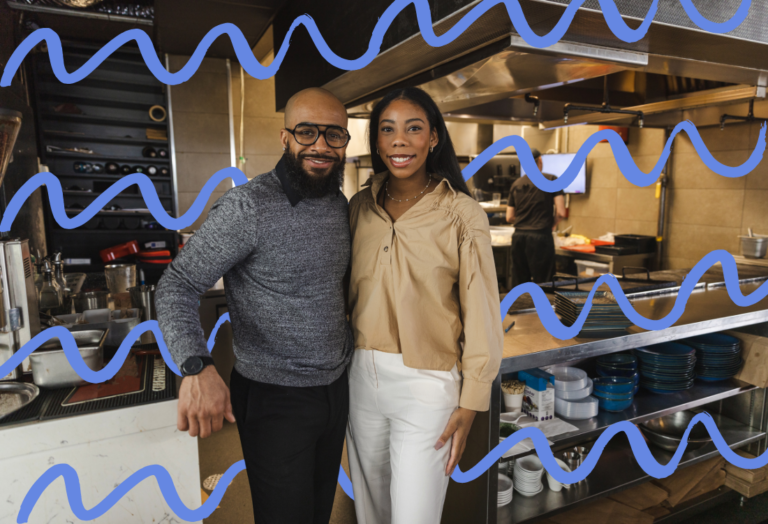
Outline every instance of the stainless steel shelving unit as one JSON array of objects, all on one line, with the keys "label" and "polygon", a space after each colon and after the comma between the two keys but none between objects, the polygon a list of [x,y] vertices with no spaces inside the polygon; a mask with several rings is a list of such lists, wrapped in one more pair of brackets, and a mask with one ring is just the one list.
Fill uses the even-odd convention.
[{"label": "stainless steel shelving unit", "polygon": [[[620,337],[594,340],[584,339],[558,340],[546,331],[535,312],[519,312],[506,317],[505,327],[513,320],[517,323],[505,336],[505,350],[500,375],[494,383],[487,429],[482,427],[482,438],[475,438],[472,447],[488,446],[484,454],[474,449],[473,456],[483,456],[498,443],[499,415],[503,408],[500,386],[501,376],[526,369],[578,362],[599,356],[647,345],[686,338],[702,334],[768,323],[768,298],[746,308],[735,305],[722,283],[722,274],[714,267],[701,281],[706,283],[691,294],[682,317],[671,327],[656,331],[636,330]],[[682,410],[705,406],[718,408],[727,421],[719,427],[727,443],[735,450],[758,442],[761,450],[765,448],[768,413],[768,401],[765,391],[731,378],[727,381],[712,383],[697,382],[693,389],[671,395],[654,395],[640,390],[631,408],[622,413],[601,412],[597,417],[582,421],[568,421],[579,430],[552,438],[554,451],[597,438],[602,431],[615,422],[626,420],[638,423]],[[533,522],[647,481],[649,477],[637,464],[625,436],[617,435],[606,448],[596,467],[586,480],[568,490],[557,493],[547,489],[534,497],[526,498],[515,493],[512,504],[496,508],[498,465],[490,469],[487,476],[476,481],[486,491],[488,503],[484,522],[491,524],[519,524]],[[646,318],[657,319],[665,317],[675,305],[677,292],[632,299],[634,309]],[[683,456],[680,468],[715,456],[718,452],[711,444]],[[764,277],[755,278],[754,273],[740,282],[742,295],[750,295],[768,278],[767,269]],[[666,464],[672,454],[650,445],[656,460]],[[443,522],[454,522],[444,516]],[[722,499],[726,494],[715,493]],[[705,499],[696,504],[707,504]]]},{"label": "stainless steel shelving unit", "polygon": [[[617,435],[606,447],[593,472],[583,481],[559,492],[554,492],[547,489],[532,497],[524,497],[515,492],[512,503],[499,509],[497,520],[499,524],[521,524],[534,521],[541,516],[555,514],[623,490],[646,481],[650,478],[642,469],[635,458],[625,436]],[[731,448],[739,448],[766,437],[766,433],[729,419],[725,418],[719,426],[724,438]],[[704,447],[687,453],[683,456],[679,467],[685,467],[713,457],[719,453],[712,443]],[[671,453],[652,446],[648,446],[658,463],[667,463],[673,457]]]}]

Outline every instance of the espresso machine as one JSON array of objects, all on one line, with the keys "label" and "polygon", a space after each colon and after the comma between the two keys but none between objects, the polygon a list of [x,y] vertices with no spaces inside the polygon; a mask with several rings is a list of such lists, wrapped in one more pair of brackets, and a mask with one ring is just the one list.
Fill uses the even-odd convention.
[{"label": "espresso machine", "polygon": [[[34,281],[34,273],[29,250],[28,240],[7,238],[7,234],[0,239],[0,366],[8,360],[39,332],[41,328],[39,318],[37,293]],[[2,184],[21,125],[22,117],[21,113],[6,109],[0,108],[0,184]],[[27,357],[23,363],[0,380],[19,380],[24,373],[31,373],[31,363]]]}]

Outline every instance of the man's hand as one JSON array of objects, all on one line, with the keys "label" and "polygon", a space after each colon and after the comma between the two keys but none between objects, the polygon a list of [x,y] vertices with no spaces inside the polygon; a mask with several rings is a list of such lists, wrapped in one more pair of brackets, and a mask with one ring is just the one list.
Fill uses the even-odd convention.
[{"label": "man's hand", "polygon": [[230,392],[213,365],[209,365],[204,368],[202,372],[197,375],[184,377],[180,388],[178,409],[177,428],[181,431],[189,431],[189,436],[205,438],[223,428],[223,417],[234,424],[235,420],[230,399]]},{"label": "man's hand", "polygon": [[452,475],[455,468],[462,456],[466,446],[466,442],[473,422],[477,412],[464,408],[458,408],[453,412],[443,433],[435,446],[436,451],[440,449],[451,439],[451,450],[449,460],[446,467],[446,476]]}]

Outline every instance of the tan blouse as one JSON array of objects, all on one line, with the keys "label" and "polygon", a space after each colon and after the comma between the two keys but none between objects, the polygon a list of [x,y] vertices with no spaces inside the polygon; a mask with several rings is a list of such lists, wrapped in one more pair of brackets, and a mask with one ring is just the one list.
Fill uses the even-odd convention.
[{"label": "tan blouse", "polygon": [[503,337],[498,286],[487,217],[479,204],[470,197],[453,189],[447,180],[441,180],[433,192],[426,195],[394,223],[375,198],[390,173],[384,172],[371,177],[363,190],[353,197],[350,203],[350,219],[352,242],[352,266],[350,288],[351,321],[356,347],[402,354],[405,366],[418,369],[448,371],[457,363],[464,377],[459,406],[476,411],[489,410],[491,384],[498,374],[503,350]]}]

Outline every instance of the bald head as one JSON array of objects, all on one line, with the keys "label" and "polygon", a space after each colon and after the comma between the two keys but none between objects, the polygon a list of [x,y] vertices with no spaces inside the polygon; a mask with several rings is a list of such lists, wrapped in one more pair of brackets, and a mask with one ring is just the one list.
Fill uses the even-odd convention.
[{"label": "bald head", "polygon": [[288,101],[285,108],[285,127],[293,129],[297,123],[307,122],[322,125],[336,125],[346,128],[347,124],[347,113],[342,103],[328,90],[316,87],[302,90],[292,96]]}]

